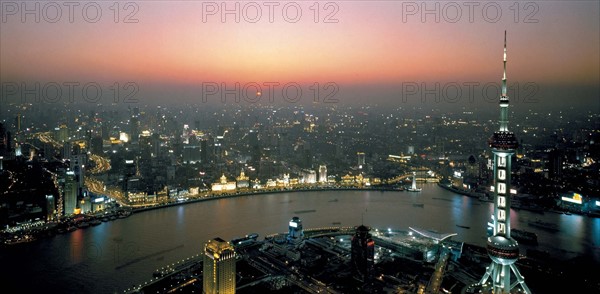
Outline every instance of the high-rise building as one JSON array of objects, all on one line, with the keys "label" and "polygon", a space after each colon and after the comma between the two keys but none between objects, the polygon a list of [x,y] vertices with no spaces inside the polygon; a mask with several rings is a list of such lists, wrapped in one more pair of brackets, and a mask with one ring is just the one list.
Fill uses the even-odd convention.
[{"label": "high-rise building", "polygon": [[193,164],[200,163],[202,158],[201,149],[201,147],[197,145],[193,145],[189,144],[191,145],[184,145],[183,148],[183,163],[186,164]]},{"label": "high-rise building", "polygon": [[152,148],[151,157],[159,157],[161,153],[161,141],[160,136],[158,133],[154,133],[153,135],[152,133]]},{"label": "high-rise building", "polygon": [[548,176],[551,178],[555,178],[559,177],[562,173],[563,165],[563,160],[562,156],[563,156],[561,151],[557,149],[552,149],[548,154],[548,160],[547,164]]},{"label": "high-rise building", "polygon": [[[492,261],[478,285],[482,286],[486,292],[490,291],[495,294],[511,293],[515,287],[520,286],[525,293],[531,293],[515,264],[519,256],[519,249],[518,242],[511,237],[510,214],[511,201],[510,197],[511,183],[511,160],[518,146],[518,142],[514,133],[508,130],[508,112],[509,100],[507,95],[506,72],[506,32],[505,30],[504,45],[504,72],[502,82],[502,93],[500,99],[500,127],[488,141],[494,155],[494,163],[493,167],[494,177],[494,192],[493,234],[487,240],[487,251]],[[517,281],[510,281],[514,275]],[[487,284],[488,279],[491,279],[491,285]]]},{"label": "high-rise building", "polygon": [[63,142],[62,154],[62,158],[66,159],[70,159],[70,158],[72,154],[73,148],[73,144],[69,142],[65,142],[64,144]]},{"label": "high-rise building", "polygon": [[204,139],[203,138],[200,142],[200,155],[201,163],[205,164],[208,163],[208,153],[209,155],[208,148],[208,140]]},{"label": "high-rise building", "polygon": [[218,237],[208,241],[205,245],[204,249],[203,272],[203,293],[208,294],[226,294],[235,293],[236,289],[236,256],[234,247],[228,242]]},{"label": "high-rise building", "polygon": [[6,154],[10,154],[11,153],[13,149],[13,145],[12,134],[10,131],[7,131],[6,134],[6,147],[5,152]]},{"label": "high-rise building", "polygon": [[73,214],[77,206],[78,185],[76,179],[75,173],[70,170],[65,173],[63,188],[63,196],[62,194],[64,209],[64,215],[67,216]]},{"label": "high-rise building", "polygon": [[302,178],[302,182],[308,184],[313,184],[317,182],[317,176],[315,171],[310,169],[304,169],[306,170],[302,170],[301,174]]},{"label": "high-rise building", "polygon": [[[72,154],[70,158],[70,166],[71,170],[73,170],[76,177],[76,181],[78,186],[78,196],[83,196],[85,188],[85,175],[87,163],[87,155],[82,149],[75,154]],[[78,146],[77,144],[72,146]]]},{"label": "high-rise building", "polygon": [[247,133],[248,140],[248,144],[250,153],[252,160],[253,161],[257,162],[260,160],[261,154],[261,149],[259,141],[259,135],[258,130],[250,130],[248,134]]},{"label": "high-rise building", "polygon": [[190,133],[189,125],[185,124],[183,126],[182,139],[184,144],[188,144],[189,143],[189,139]]},{"label": "high-rise building", "polygon": [[293,217],[291,221],[290,219],[289,225],[289,229],[287,238],[289,242],[294,243],[300,243],[302,240],[304,236],[302,222],[299,217]]},{"label": "high-rise building", "polygon": [[59,127],[55,128],[54,134],[56,141],[61,142],[63,143],[68,141],[69,139],[69,131],[68,127],[64,124],[61,124]]},{"label": "high-rise building", "polygon": [[327,182],[327,167],[324,165],[320,165],[319,168],[319,181],[320,183],[324,183]]},{"label": "high-rise building", "polygon": [[98,155],[102,155],[103,153],[103,141],[101,136],[97,135],[93,137],[92,138],[90,143],[91,147],[91,152],[94,154]]},{"label": "high-rise building", "polygon": [[55,200],[54,195],[50,194],[46,195],[46,220],[49,221],[53,220],[55,217],[55,211],[56,213],[55,204]]},{"label": "high-rise building", "polygon": [[365,166],[365,153],[363,152],[357,152],[358,164],[358,168],[361,169]]},{"label": "high-rise building", "polygon": [[137,143],[139,139],[140,129],[139,113],[139,109],[138,107],[134,107],[130,112],[130,127],[129,131],[131,136],[130,141],[133,143]]},{"label": "high-rise building", "polygon": [[0,154],[5,154],[5,153],[7,149],[8,141],[6,137],[6,131],[2,123],[0,123]]},{"label": "high-rise building", "polygon": [[370,228],[363,225],[357,227],[355,234],[352,238],[351,245],[351,263],[353,272],[355,277],[363,282],[369,280],[372,276],[374,265],[374,242],[370,233],[369,234]]},{"label": "high-rise building", "polygon": [[15,123],[17,135],[18,133],[19,135],[22,129],[22,114],[18,113],[15,119]]}]

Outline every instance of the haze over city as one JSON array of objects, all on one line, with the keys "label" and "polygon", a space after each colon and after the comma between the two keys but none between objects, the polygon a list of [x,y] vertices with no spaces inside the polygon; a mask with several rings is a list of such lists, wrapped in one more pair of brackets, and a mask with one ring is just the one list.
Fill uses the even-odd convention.
[{"label": "haze over city", "polygon": [[[495,41],[506,30],[511,33],[511,83],[520,83],[520,97],[531,95],[543,106],[598,106],[599,50],[598,2],[592,1],[542,1],[529,3],[495,2],[491,4],[462,2],[404,2],[384,1],[296,2],[292,5],[264,2],[141,1],[129,3],[98,2],[93,5],[40,4],[39,13],[27,13],[27,9],[35,11],[34,3],[12,6],[5,1],[2,22],[1,75],[4,82],[31,83],[99,82],[106,88],[116,82],[135,82],[139,89],[135,96],[142,103],[179,102],[199,102],[203,94],[202,83],[225,83],[232,89],[237,81],[242,86],[250,82],[284,84],[294,82],[304,86],[303,101],[312,102],[308,87],[316,83],[336,83],[339,89],[334,97],[342,102],[396,104],[421,101],[421,89],[414,95],[401,99],[408,92],[403,83],[425,84],[429,89],[454,81],[463,87],[459,103],[469,104],[468,90],[464,83],[481,83],[473,93],[473,100],[480,106],[484,84],[498,81]],[[535,89],[522,89],[526,83],[535,83]],[[488,89],[490,96],[497,97],[496,89]],[[206,100],[220,102],[219,95]]]}]

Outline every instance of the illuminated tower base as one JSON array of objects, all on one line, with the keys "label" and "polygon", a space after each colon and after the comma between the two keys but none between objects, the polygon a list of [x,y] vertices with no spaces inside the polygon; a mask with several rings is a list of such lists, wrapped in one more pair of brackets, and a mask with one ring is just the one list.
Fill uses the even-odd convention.
[{"label": "illuminated tower base", "polygon": [[[525,283],[524,278],[520,273],[514,262],[518,259],[519,253],[518,243],[514,240],[499,236],[495,236],[488,239],[488,253],[493,262],[487,267],[484,275],[477,285],[480,286],[483,293],[505,294],[512,293],[526,293],[531,294],[530,290]],[[517,281],[510,281],[513,274]]]}]

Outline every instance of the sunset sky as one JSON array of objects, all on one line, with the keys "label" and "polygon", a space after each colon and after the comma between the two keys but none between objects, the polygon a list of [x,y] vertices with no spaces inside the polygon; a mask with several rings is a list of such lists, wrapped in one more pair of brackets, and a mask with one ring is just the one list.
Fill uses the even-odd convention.
[{"label": "sunset sky", "polygon": [[[2,82],[95,81],[110,83],[117,81],[133,81],[147,87],[144,95],[152,95],[149,89],[160,85],[162,95],[184,95],[176,91],[182,87],[194,87],[203,82],[231,83],[296,82],[303,84],[334,82],[346,89],[377,85],[395,86],[405,82],[478,82],[499,81],[501,75],[503,30],[508,30],[508,82],[534,82],[543,87],[561,87],[567,89],[597,89],[587,92],[585,99],[598,99],[600,60],[600,11],[598,1],[539,1],[530,6],[520,3],[518,18],[514,2],[499,1],[485,12],[482,7],[488,2],[479,2],[473,9],[473,20],[469,22],[469,7],[462,1],[456,6],[448,6],[449,2],[366,1],[337,1],[326,7],[326,2],[318,2],[319,16],[315,23],[315,1],[297,1],[302,15],[298,22],[286,21],[282,7],[288,2],[279,2],[274,8],[273,22],[269,22],[269,8],[264,2],[206,2],[196,1],[139,1],[127,7],[120,1],[118,23],[114,22],[115,10],[114,2],[97,2],[102,14],[98,22],[92,23],[85,20],[81,10],[86,2],[74,8],[73,23],[69,23],[69,8],[61,5],[62,17],[55,23],[48,23],[56,14],[56,7],[44,7],[45,2],[40,2],[40,22],[36,23],[33,15],[22,15],[3,3],[0,27],[0,70]],[[240,3],[240,20],[238,24],[231,13],[222,23],[220,10],[214,15],[205,15],[208,8],[219,7],[223,3],[231,9]],[[422,15],[422,2],[430,9],[440,5],[439,23],[434,15]],[[255,17],[257,5],[263,13],[255,24],[247,20]],[[139,8],[132,16],[138,23],[122,22],[135,8]],[[287,15],[291,19],[296,16],[294,7],[288,6]],[[337,23],[323,23],[330,12]],[[96,17],[94,7],[88,7],[88,18]],[[490,19],[496,17],[496,8],[500,8],[499,21],[492,23]],[[450,22],[457,16],[458,7],[462,16],[456,23]],[[406,15],[408,9],[420,9],[413,15]]]}]

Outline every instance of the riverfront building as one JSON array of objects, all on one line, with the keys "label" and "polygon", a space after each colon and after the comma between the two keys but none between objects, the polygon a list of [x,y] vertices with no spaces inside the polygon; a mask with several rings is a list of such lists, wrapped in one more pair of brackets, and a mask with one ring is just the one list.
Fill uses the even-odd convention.
[{"label": "riverfront building", "polygon": [[228,294],[235,293],[236,289],[236,256],[234,248],[229,242],[217,237],[217,238],[210,240],[206,243],[204,248],[203,271],[203,293],[208,294]]}]

